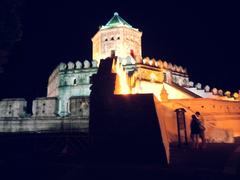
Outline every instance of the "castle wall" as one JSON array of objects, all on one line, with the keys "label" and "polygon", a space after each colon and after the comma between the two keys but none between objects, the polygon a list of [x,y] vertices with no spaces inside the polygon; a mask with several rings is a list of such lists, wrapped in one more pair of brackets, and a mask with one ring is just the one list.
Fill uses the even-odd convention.
[{"label": "castle wall", "polygon": [[175,109],[182,108],[186,110],[186,118],[187,130],[189,136],[190,134],[190,127],[191,115],[198,111],[200,112],[204,120],[204,123],[206,127],[206,137],[208,141],[213,142],[233,142],[233,137],[240,136],[240,103],[238,102],[209,99],[197,98],[192,99],[188,99],[170,100],[167,102],[161,102],[161,114],[162,118],[166,121],[166,125],[170,141],[177,141],[177,125]]},{"label": "castle wall", "polygon": [[83,96],[81,97],[71,97],[70,100],[70,108],[71,116],[75,116],[88,118],[89,116],[89,97]]},{"label": "castle wall", "polygon": [[46,97],[42,98],[38,98],[35,100],[33,100],[33,103],[32,108],[33,116],[37,117],[42,116],[46,117],[47,116],[56,116],[56,115],[58,112],[58,99],[55,97]]},{"label": "castle wall", "polygon": [[[90,77],[97,72],[97,69],[95,68],[91,68],[93,69],[89,69],[72,73],[70,72],[65,72],[60,74],[60,78],[59,97],[59,114],[64,115],[65,115],[69,114],[70,110],[70,103],[69,99],[72,97],[77,96],[89,96],[91,91],[90,90],[90,85],[91,87],[90,81]],[[76,82],[74,85],[74,81]]]},{"label": "castle wall", "polygon": [[59,66],[56,68],[55,69],[50,76],[48,80],[47,95],[49,97],[57,97],[59,93],[58,91],[59,81]]},{"label": "castle wall", "polygon": [[[163,83],[156,83],[148,81],[140,81],[138,80],[136,84],[135,93],[152,93],[157,97],[160,102],[161,100],[160,94],[161,92],[163,87]],[[169,84],[164,83],[164,86],[167,91],[168,95],[168,99],[188,99],[193,97],[179,90],[174,88],[174,87],[167,85]]]},{"label": "castle wall", "polygon": [[26,100],[21,98],[16,98],[18,99],[2,99],[0,102],[0,117],[20,117],[25,115],[26,113],[26,108],[27,104]]},{"label": "castle wall", "polygon": [[0,117],[0,132],[62,132],[73,131],[88,132],[89,124],[89,120],[88,118],[70,117],[63,117],[65,118],[57,117],[42,117],[38,116],[40,117],[13,118],[9,119],[10,118],[4,118]]}]

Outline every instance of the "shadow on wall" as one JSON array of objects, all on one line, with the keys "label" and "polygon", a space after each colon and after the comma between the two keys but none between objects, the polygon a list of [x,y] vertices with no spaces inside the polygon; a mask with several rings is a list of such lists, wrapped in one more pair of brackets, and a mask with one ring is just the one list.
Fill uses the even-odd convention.
[{"label": "shadow on wall", "polygon": [[161,121],[155,109],[154,96],[151,94],[146,94],[142,95],[117,95],[113,97],[103,106],[99,107],[92,112],[95,115],[90,116],[90,131],[92,139],[92,145],[97,153],[96,158],[103,158],[106,163],[106,161],[123,162],[150,163],[168,164],[169,158],[169,146],[164,121]]},{"label": "shadow on wall", "polygon": [[119,95],[113,95],[114,91],[116,79],[116,74],[112,73],[112,69],[114,61],[113,58],[108,58],[101,61],[98,72],[97,74],[92,76],[92,83],[90,99],[90,127],[89,132],[92,155],[92,160],[99,162],[145,164],[153,164],[166,165],[169,161],[168,142],[166,138],[166,130],[163,125],[159,122],[155,107],[154,96],[153,94]]}]

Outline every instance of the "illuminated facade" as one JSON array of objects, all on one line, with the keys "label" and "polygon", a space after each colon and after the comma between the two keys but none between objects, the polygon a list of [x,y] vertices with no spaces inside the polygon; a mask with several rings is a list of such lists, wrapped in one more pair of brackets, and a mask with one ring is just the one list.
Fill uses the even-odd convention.
[{"label": "illuminated facade", "polygon": [[[72,127],[88,129],[89,103],[90,88],[91,84],[90,79],[92,75],[97,73],[100,60],[109,57],[114,58],[114,64],[111,70],[117,74],[117,78],[115,84],[115,94],[137,94],[152,93],[157,97],[156,108],[162,119],[166,122],[166,126],[169,134],[170,141],[176,140],[176,121],[175,108],[184,108],[186,111],[187,122],[188,128],[191,116],[195,111],[200,111],[204,117],[207,129],[207,136],[211,141],[220,142],[232,142],[231,137],[240,136],[240,111],[239,94],[234,92],[233,97],[229,91],[224,92],[220,89],[210,88],[207,84],[204,88],[200,83],[193,83],[189,77],[186,68],[171,63],[164,60],[151,59],[147,57],[142,57],[142,47],[141,42],[142,32],[132,26],[120,17],[118,13],[114,13],[114,16],[110,19],[106,25],[101,26],[99,30],[92,38],[92,61],[79,61],[75,62],[61,63],[52,73],[49,78],[48,83],[47,97],[37,99],[33,101],[32,111],[32,115],[26,115],[25,111],[26,107],[26,101],[22,99],[4,99],[0,101],[0,132],[36,130],[43,130],[51,129],[55,122],[54,128],[59,127],[63,123],[69,123],[68,120],[77,119]],[[17,119],[13,126],[10,121],[5,121],[6,118],[13,118]],[[41,118],[46,120],[44,126]],[[27,118],[31,119],[21,122]],[[39,126],[35,125],[39,122]]]},{"label": "illuminated facade", "polygon": [[134,28],[128,23],[124,20],[115,12],[114,15],[109,21],[106,25],[100,27],[99,31],[96,33],[92,39],[92,49],[93,53],[92,55],[94,60],[97,60],[99,64],[101,59],[104,59],[114,54],[114,55],[118,57],[125,58],[130,55],[134,57],[140,57],[142,56],[141,47],[141,38],[142,34],[138,29]]},{"label": "illuminated facade", "polygon": [[73,97],[79,97],[77,96],[85,97],[89,97],[90,93],[90,77],[97,72],[97,62],[95,61],[90,62],[86,60],[82,63],[79,61],[75,62],[77,63],[70,62],[66,64],[64,63],[60,63],[60,64],[53,72],[49,78],[48,83],[48,88],[47,97],[58,97],[59,106],[58,109],[58,114],[61,116],[67,116],[70,112],[70,98]]},{"label": "illuminated facade", "polygon": [[157,97],[159,101],[163,100],[161,96],[163,90],[165,91],[164,100],[171,99],[178,99],[205,98],[209,98],[230,100],[234,100],[233,96],[230,98],[222,95],[214,89],[210,93],[210,89],[207,85],[203,90],[199,83],[194,86],[193,82],[190,83],[186,68],[161,60],[151,59],[147,57],[143,59],[142,54],[141,39],[142,33],[138,29],[134,28],[116,13],[114,15],[105,25],[101,26],[98,32],[93,36],[92,40],[93,58],[92,62],[85,60],[82,64],[79,60],[75,63],[70,62],[66,64],[62,63],[55,69],[49,78],[47,97],[57,97],[59,101],[58,114],[64,116],[70,114],[70,98],[78,96],[87,97],[90,95],[90,79],[91,75],[97,73],[97,67],[101,59],[112,57],[115,59],[115,64],[112,70],[118,74],[115,90],[115,94],[123,94],[152,93]]}]

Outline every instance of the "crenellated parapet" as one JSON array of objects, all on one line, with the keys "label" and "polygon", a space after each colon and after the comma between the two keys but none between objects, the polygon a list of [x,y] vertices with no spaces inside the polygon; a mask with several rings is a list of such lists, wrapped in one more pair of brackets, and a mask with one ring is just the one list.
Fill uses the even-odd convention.
[{"label": "crenellated parapet", "polygon": [[188,84],[187,88],[186,86],[185,88],[198,95],[201,97],[206,98],[211,98],[215,99],[228,100],[232,101],[234,100],[239,101],[239,93],[236,92],[232,93],[229,91],[225,91],[225,92],[221,89],[216,89],[218,88],[214,87],[211,89],[209,85],[202,86],[202,84],[200,83],[196,83],[195,85],[193,81],[190,81]]},{"label": "crenellated parapet", "polygon": [[167,61],[161,60],[162,59],[157,60],[153,58],[153,59],[148,58],[150,57],[145,57],[144,59],[143,57],[142,63],[139,64],[144,64],[144,65],[156,68],[168,70],[176,73],[187,74],[187,69],[182,67],[183,66],[178,66],[169,62],[169,64]]},{"label": "crenellated parapet", "polygon": [[90,94],[90,88],[91,84],[90,81],[90,77],[94,74],[96,74],[98,70],[98,65],[96,60],[88,61],[90,60],[85,60],[81,61],[77,60],[76,62],[69,61],[68,63],[60,63],[56,70],[58,73],[53,72],[53,73],[58,75],[53,76],[51,75],[50,77],[55,77],[55,79],[52,78],[49,84],[48,85],[48,97],[58,97],[59,102],[58,113],[59,114],[63,116],[70,114],[70,98],[72,97],[79,96],[83,96],[88,97]]},{"label": "crenellated parapet", "polygon": [[[33,100],[32,107],[32,114],[26,112],[27,102],[23,99],[17,98],[19,99],[2,99],[0,102],[0,133],[27,132],[35,133],[46,132],[69,132],[67,131],[87,132],[89,125],[89,107],[83,103],[87,102],[88,104],[88,99],[80,97],[75,97],[72,99],[77,99],[77,103],[71,103],[71,106],[69,115],[64,117],[60,117],[57,110],[59,106],[58,98],[49,97],[51,98],[42,97],[44,98],[37,98]],[[78,114],[77,117],[74,110],[81,110],[82,114]]]},{"label": "crenellated parapet", "polygon": [[78,61],[74,62],[76,63],[71,62],[71,61],[66,64],[64,63],[60,63],[59,68],[59,87],[66,86],[73,86],[80,85],[89,84],[89,76],[97,72],[98,67],[97,66],[97,62],[93,60],[92,62],[91,62],[87,60],[82,61],[84,62]]},{"label": "crenellated parapet", "polygon": [[50,117],[57,116],[58,110],[58,98],[56,97],[45,97],[41,98],[35,98],[37,99],[33,100],[32,107],[32,112],[34,117]]},{"label": "crenellated parapet", "polygon": [[58,69],[59,67],[59,71],[66,71],[81,70],[85,70],[95,68],[97,68],[97,62],[96,60],[92,60],[91,63],[89,60],[85,60],[82,62],[78,60],[74,63],[70,61],[67,63],[63,63],[63,62],[59,64]]},{"label": "crenellated parapet", "polygon": [[12,98],[10,99],[2,99],[0,102],[0,117],[8,117],[10,118],[23,117],[27,114],[26,110],[27,106],[27,101],[25,99],[21,98]]},{"label": "crenellated parapet", "polygon": [[[25,110],[27,110],[27,101],[24,99],[20,98],[2,99],[0,102],[0,118],[1,120],[5,118],[17,119],[21,120],[34,118],[37,119],[52,118],[61,116],[62,115],[58,114],[58,110],[60,103],[58,98],[56,97],[40,97],[42,98],[37,98],[33,100],[31,110],[32,108],[32,113],[29,113]],[[88,119],[89,117],[89,97],[87,96],[73,96],[69,98],[69,110],[68,117],[75,117]]]},{"label": "crenellated parapet", "polygon": [[135,71],[134,76],[138,79],[157,82],[161,83],[164,82],[171,84],[173,83],[177,84],[181,86],[187,86],[189,80],[187,72],[187,69],[177,65],[168,62],[163,60],[157,60],[153,58],[151,60],[149,57],[141,58],[140,57],[134,58],[131,56],[129,56],[125,58],[119,58],[119,60],[122,65],[127,72]]},{"label": "crenellated parapet", "polygon": [[75,86],[82,85],[86,85],[90,83],[89,81],[89,77],[93,74],[97,72],[98,67],[97,66],[97,61],[94,60],[90,62],[91,61],[86,60],[82,61],[82,62],[78,60],[74,63],[70,61],[67,63],[60,63],[58,67],[54,70],[52,74],[50,75],[48,83],[48,97],[55,97],[59,96],[60,87]]}]

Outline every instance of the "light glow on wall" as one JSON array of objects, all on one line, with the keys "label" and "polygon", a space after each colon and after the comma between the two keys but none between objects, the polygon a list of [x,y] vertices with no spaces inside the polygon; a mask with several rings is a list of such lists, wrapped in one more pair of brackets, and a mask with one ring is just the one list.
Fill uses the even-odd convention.
[{"label": "light glow on wall", "polygon": [[163,85],[164,84],[166,90],[169,95],[168,98],[171,99],[185,99],[192,98],[192,97],[167,84],[163,83],[156,82],[157,77],[155,73],[151,73],[150,76],[150,81],[145,80],[133,79],[133,76],[131,80],[135,81],[134,86],[130,86],[130,78],[122,65],[119,61],[120,60],[116,60],[113,64],[112,71],[117,74],[117,75],[114,94],[142,94],[151,93],[155,95],[159,101],[161,101],[161,97],[160,96]]},{"label": "light glow on wall", "polygon": [[115,60],[113,68],[113,73],[114,71],[117,75],[115,90],[114,94],[130,94],[130,89],[128,81],[128,77],[126,72],[123,67],[119,62],[119,60]]},{"label": "light glow on wall", "polygon": [[153,73],[150,74],[151,82],[154,82],[156,79],[156,75]]}]

